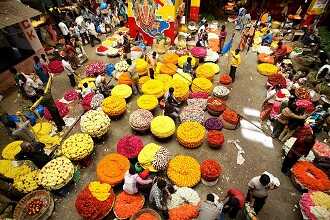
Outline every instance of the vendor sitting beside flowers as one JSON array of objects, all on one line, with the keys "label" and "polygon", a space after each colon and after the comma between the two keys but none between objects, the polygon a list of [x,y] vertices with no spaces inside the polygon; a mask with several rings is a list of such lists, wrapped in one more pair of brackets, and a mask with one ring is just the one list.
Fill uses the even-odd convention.
[{"label": "vendor sitting beside flowers", "polygon": [[89,84],[85,82],[83,85],[83,87],[81,91],[81,94],[83,98],[90,93],[92,93],[95,91],[87,85]]},{"label": "vendor sitting beside flowers", "polygon": [[180,109],[178,107],[179,103],[174,97],[174,88],[170,87],[168,91],[165,95],[164,100],[165,98],[165,108],[164,113],[165,115],[170,117],[174,119],[175,121],[178,118]]},{"label": "vendor sitting beside flowers", "polygon": [[21,150],[15,157],[16,160],[29,160],[31,161],[40,169],[47,163],[51,160],[51,156],[47,155],[44,150],[45,144],[44,144],[40,142],[31,142],[33,143],[27,142],[23,142],[21,145]]},{"label": "vendor sitting beside flowers", "polygon": [[125,173],[124,180],[123,190],[127,193],[130,194],[134,194],[138,193],[137,183],[141,185],[146,185],[151,183],[152,181],[152,179],[147,179],[145,180],[140,177],[139,174],[136,173],[133,167],[129,167],[131,168]]}]

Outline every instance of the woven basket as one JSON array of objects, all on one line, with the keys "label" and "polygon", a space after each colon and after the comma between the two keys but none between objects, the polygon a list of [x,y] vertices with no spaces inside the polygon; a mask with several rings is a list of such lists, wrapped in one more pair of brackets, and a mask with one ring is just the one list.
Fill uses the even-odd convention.
[{"label": "woven basket", "polygon": [[[50,192],[49,192],[45,190],[37,190],[30,193],[25,196],[20,200],[15,208],[13,215],[13,219],[18,220],[34,220],[36,219],[41,220],[45,220],[49,218],[52,214],[54,209],[54,202]],[[45,202],[46,204],[41,210],[40,212],[33,216],[28,215],[26,209],[26,205],[31,201],[35,199],[39,199]]]},{"label": "woven basket", "polygon": [[218,149],[222,148],[223,144],[215,144],[208,142],[209,147],[214,149]]},{"label": "woven basket", "polygon": [[143,209],[134,214],[130,219],[131,220],[135,220],[141,215],[145,213],[149,213],[153,215],[154,215],[157,220],[161,220],[162,219],[160,215],[154,210],[152,209],[146,208],[144,209]]}]

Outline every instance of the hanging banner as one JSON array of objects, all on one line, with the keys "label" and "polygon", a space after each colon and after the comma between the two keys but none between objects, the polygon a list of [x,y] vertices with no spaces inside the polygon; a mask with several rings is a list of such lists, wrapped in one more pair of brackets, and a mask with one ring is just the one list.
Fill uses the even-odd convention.
[{"label": "hanging banner", "polygon": [[25,36],[27,40],[31,46],[34,51],[38,54],[40,54],[44,52],[43,46],[42,45],[34,28],[33,28],[30,18],[19,23],[20,27],[24,33]]},{"label": "hanging banner", "polygon": [[324,11],[326,7],[329,0],[313,0],[308,9],[307,13],[311,15],[321,15]]}]

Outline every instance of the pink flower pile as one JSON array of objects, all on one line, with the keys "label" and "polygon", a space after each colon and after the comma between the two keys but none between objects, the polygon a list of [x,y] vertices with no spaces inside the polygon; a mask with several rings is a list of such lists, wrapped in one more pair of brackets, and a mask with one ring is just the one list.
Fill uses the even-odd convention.
[{"label": "pink flower pile", "polygon": [[133,135],[127,135],[120,139],[117,144],[117,152],[127,157],[128,158],[133,158],[137,157],[139,153],[142,149],[144,146],[142,139],[140,137]]},{"label": "pink flower pile", "polygon": [[92,63],[88,65],[85,72],[87,76],[94,77],[98,76],[99,75],[104,73],[105,71],[105,66],[106,66],[104,62],[98,61],[93,63]]},{"label": "pink flower pile", "polygon": [[[66,116],[67,114],[68,116],[69,111],[69,107],[65,104],[61,102],[58,99],[57,101],[56,99],[55,104],[58,110],[60,115],[62,118]],[[45,119],[50,120],[52,120],[52,117],[48,109],[47,108],[46,106],[45,108],[44,115]]]}]

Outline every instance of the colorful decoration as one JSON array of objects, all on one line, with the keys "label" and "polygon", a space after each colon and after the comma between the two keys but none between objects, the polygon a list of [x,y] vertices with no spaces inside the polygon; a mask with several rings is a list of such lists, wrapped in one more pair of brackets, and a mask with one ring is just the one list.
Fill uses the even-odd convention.
[{"label": "colorful decoration", "polygon": [[223,126],[221,122],[218,118],[212,117],[210,118],[209,118],[205,121],[204,125],[207,130],[220,130],[224,127]]},{"label": "colorful decoration", "polygon": [[172,182],[176,185],[182,187],[192,187],[199,183],[201,177],[201,173],[200,166],[197,160],[192,157],[184,155],[177,155],[172,159],[170,160],[167,171],[167,175]]},{"label": "colorful decoration", "polygon": [[179,125],[178,129],[177,130],[177,139],[180,144],[187,148],[196,148],[200,146],[203,142],[205,137],[205,133],[206,133],[205,129],[199,122],[193,121],[186,121]]},{"label": "colorful decoration", "polygon": [[92,63],[87,66],[85,72],[86,75],[90,77],[95,77],[97,76],[105,73],[105,63],[100,61],[98,61],[93,63]]},{"label": "colorful decoration", "polygon": [[82,106],[85,111],[89,111],[91,108],[91,102],[95,94],[93,93],[88,93],[83,99],[81,103]]},{"label": "colorful decoration", "polygon": [[167,148],[161,146],[159,150],[156,153],[152,162],[153,167],[157,170],[160,171],[162,171],[166,169],[169,161],[170,161],[171,155]]},{"label": "colorful decoration", "polygon": [[160,58],[161,62],[165,64],[172,64],[176,65],[178,62],[179,56],[177,54],[173,53],[167,53],[163,55]]},{"label": "colorful decoration", "polygon": [[187,73],[183,73],[183,72],[181,73],[177,73],[173,75],[173,80],[176,81],[174,80],[179,80],[184,83],[188,85],[189,86],[190,86],[192,82],[192,78],[191,74]]},{"label": "colorful decoration", "polygon": [[64,95],[64,98],[65,100],[71,102],[69,101],[74,101],[79,99],[79,93],[74,89],[70,89],[66,91]]},{"label": "colorful decoration", "polygon": [[207,105],[207,100],[202,98],[191,98],[193,99],[188,99],[187,101],[188,107],[195,107],[200,108],[204,110],[206,109]]},{"label": "colorful decoration", "polygon": [[226,105],[224,101],[223,100],[219,98],[212,97],[207,100],[207,108],[208,112],[212,115],[218,116],[226,109]]},{"label": "colorful decoration", "polygon": [[158,80],[147,80],[142,86],[142,92],[146,95],[153,95],[157,97],[158,98],[162,97],[164,94],[164,85],[162,81]]},{"label": "colorful decoration", "polygon": [[191,107],[187,106],[189,107],[184,107],[179,116],[180,118],[181,123],[188,121],[196,121],[200,123],[201,124],[205,123],[204,122],[205,115],[203,109],[199,107]]},{"label": "colorful decoration", "polygon": [[330,215],[330,196],[327,194],[319,191],[316,191],[312,192],[304,193],[301,197],[299,203],[301,212],[302,212],[304,219],[314,220],[323,219],[329,219]]},{"label": "colorful decoration", "polygon": [[199,212],[196,206],[188,204],[184,204],[180,206],[169,210],[169,220],[188,220],[197,218],[199,214]]},{"label": "colorful decoration", "polygon": [[143,149],[141,151],[138,156],[138,161],[141,166],[145,169],[147,169],[152,172],[156,172],[157,170],[153,165],[153,160],[154,162],[157,153],[161,148],[162,147],[154,143],[150,143],[146,145],[145,145]]},{"label": "colorful decoration", "polygon": [[314,154],[315,154],[319,157],[330,158],[330,148],[327,144],[317,141],[316,142],[314,146],[313,145],[313,150]]},{"label": "colorful decoration", "polygon": [[177,101],[182,102],[187,100],[189,96],[189,86],[181,81],[182,80],[177,79],[175,80],[173,80],[173,86],[172,86],[174,89],[174,97],[175,97]]},{"label": "colorful decoration", "polygon": [[275,74],[278,72],[278,67],[272,64],[266,63],[261,63],[263,64],[258,64],[257,69],[260,74],[268,76]]},{"label": "colorful decoration", "polygon": [[111,90],[111,94],[114,96],[119,96],[125,98],[125,99],[130,97],[132,94],[132,88],[129,86],[125,84],[119,84],[121,85],[117,85]]}]

